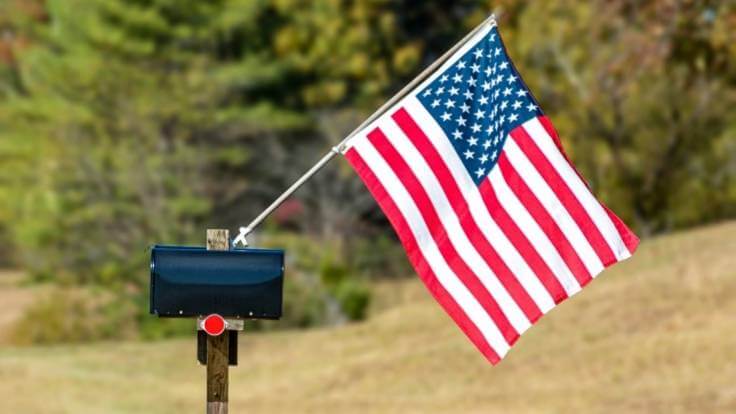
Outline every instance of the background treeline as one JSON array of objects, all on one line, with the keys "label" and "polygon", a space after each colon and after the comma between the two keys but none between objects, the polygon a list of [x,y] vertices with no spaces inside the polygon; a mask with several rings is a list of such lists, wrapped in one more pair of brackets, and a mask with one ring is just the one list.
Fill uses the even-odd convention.
[{"label": "background treeline", "polygon": [[[646,1],[476,1],[118,0],[0,0],[0,235],[2,264],[27,270],[30,281],[54,283],[63,287],[28,311],[25,337],[39,342],[121,336],[157,337],[191,329],[191,322],[164,324],[147,315],[147,247],[155,243],[202,244],[206,227],[234,228],[245,223],[368,114],[493,10],[502,13],[501,29],[513,59],[559,130],[571,157],[599,196],[641,234],[646,236],[736,216],[736,3],[729,1],[650,0]],[[403,276],[411,273],[401,250],[374,202],[344,162],[333,162],[268,221],[255,244],[289,249],[286,320],[278,326],[305,326],[363,318],[370,300],[368,285],[373,278]]]}]

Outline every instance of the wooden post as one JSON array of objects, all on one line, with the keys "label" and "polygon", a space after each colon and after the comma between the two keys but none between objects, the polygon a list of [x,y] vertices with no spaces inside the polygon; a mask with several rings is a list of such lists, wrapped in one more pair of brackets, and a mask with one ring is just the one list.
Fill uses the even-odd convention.
[{"label": "wooden post", "polygon": [[[207,385],[207,414],[228,414],[228,397],[229,379],[228,374],[229,352],[229,336],[227,330],[223,334],[216,336],[207,336],[207,361],[206,365]],[[229,231],[222,229],[207,229],[207,250],[229,250]]]}]

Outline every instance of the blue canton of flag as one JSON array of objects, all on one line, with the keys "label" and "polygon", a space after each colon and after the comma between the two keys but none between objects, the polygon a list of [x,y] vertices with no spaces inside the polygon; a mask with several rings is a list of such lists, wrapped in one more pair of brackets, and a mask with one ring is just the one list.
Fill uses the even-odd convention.
[{"label": "blue canton of flag", "polygon": [[510,60],[495,26],[476,46],[466,53],[452,66],[444,72],[418,94],[418,98],[447,134],[467,169],[477,184],[490,172],[497,160],[509,132],[533,117],[541,116],[542,112]]}]

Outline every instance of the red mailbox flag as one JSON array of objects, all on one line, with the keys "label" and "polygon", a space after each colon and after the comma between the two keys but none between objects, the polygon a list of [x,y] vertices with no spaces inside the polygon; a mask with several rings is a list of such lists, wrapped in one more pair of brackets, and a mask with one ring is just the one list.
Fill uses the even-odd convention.
[{"label": "red mailbox flag", "polygon": [[201,324],[203,329],[208,335],[213,336],[218,336],[222,334],[225,330],[227,326],[225,319],[221,316],[217,314],[211,314],[202,320]]},{"label": "red mailbox flag", "polygon": [[519,336],[545,313],[580,290],[606,267],[631,256],[639,239],[595,197],[565,155],[558,136],[510,60],[494,23],[480,30],[444,64],[404,98],[340,147],[390,220],[400,238],[417,273],[433,295],[477,347],[494,365],[504,356]]}]

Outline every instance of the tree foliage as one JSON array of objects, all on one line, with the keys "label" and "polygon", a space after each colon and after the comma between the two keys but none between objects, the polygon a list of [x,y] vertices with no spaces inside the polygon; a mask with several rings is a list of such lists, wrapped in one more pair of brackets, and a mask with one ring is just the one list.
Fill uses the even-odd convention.
[{"label": "tree foliage", "polygon": [[601,197],[617,212],[644,234],[652,234],[731,216],[735,213],[733,162],[736,116],[732,107],[736,100],[736,5],[728,2],[653,1],[587,1],[572,8],[568,1],[549,1],[517,9],[510,17],[514,26],[508,39],[530,69],[524,72],[566,140],[573,159]]},{"label": "tree foliage", "polygon": [[[439,1],[432,2],[252,0],[7,0],[0,3],[0,217],[0,241],[13,253],[1,259],[26,267],[36,278],[69,284],[105,285],[139,304],[146,291],[146,247],[156,242],[200,244],[204,227],[235,227],[257,212],[373,110],[495,8],[502,15],[501,29],[513,59],[559,130],[569,154],[598,195],[638,231],[650,234],[736,216],[736,6],[731,2],[678,0],[616,1]],[[324,248],[304,251],[323,256],[312,264],[299,258],[302,286],[319,283],[324,296],[345,302],[345,313],[360,315],[368,301],[352,275],[368,268],[382,274],[406,272],[405,260],[387,233],[387,223],[353,173],[340,163],[329,166],[267,225],[272,235],[297,229]],[[325,269],[342,269],[340,283],[325,283]],[[322,311],[316,310],[297,319],[313,321]]]}]

